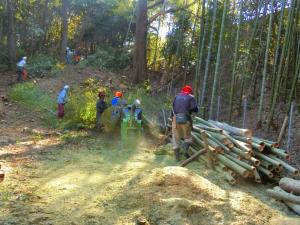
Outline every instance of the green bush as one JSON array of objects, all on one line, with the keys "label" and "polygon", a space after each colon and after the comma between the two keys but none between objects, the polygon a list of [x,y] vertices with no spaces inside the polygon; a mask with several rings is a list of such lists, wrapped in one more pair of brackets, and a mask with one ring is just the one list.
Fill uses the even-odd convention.
[{"label": "green bush", "polygon": [[56,105],[56,101],[48,95],[36,85],[33,83],[28,82],[26,83],[17,84],[10,90],[9,97],[9,98],[21,104],[27,108],[38,113],[38,114],[43,120],[49,124],[54,124],[51,122],[55,119],[56,113],[55,114]]},{"label": "green bush", "polygon": [[28,74],[31,76],[39,76],[45,73],[50,72],[51,72],[51,70],[55,69],[58,63],[58,61],[54,58],[50,56],[41,54],[38,54],[28,59],[26,69],[27,67]]},{"label": "green bush", "polygon": [[110,47],[103,49],[98,49],[96,53],[92,55],[88,56],[88,58],[87,59],[80,62],[81,66],[91,65],[92,66],[105,70],[122,69],[129,65],[131,61],[131,56],[129,52],[123,49],[117,49]]}]

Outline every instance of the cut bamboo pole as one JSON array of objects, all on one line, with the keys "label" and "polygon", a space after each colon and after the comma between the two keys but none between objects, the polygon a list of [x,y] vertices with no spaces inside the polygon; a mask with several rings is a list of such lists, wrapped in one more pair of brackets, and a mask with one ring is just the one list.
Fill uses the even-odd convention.
[{"label": "cut bamboo pole", "polygon": [[256,151],[254,151],[254,155],[258,158],[266,161],[273,164],[273,165],[278,166],[282,166],[280,162],[277,160],[275,160],[271,158],[270,157]]},{"label": "cut bamboo pole", "polygon": [[287,160],[290,158],[290,155],[286,153],[283,149],[279,149],[274,147],[270,148],[266,148],[269,149],[267,150],[279,157]]},{"label": "cut bamboo pole", "polygon": [[274,188],[276,189],[268,189],[267,192],[268,195],[278,200],[282,200],[298,204],[300,204],[300,196],[297,196],[286,192],[279,187]]},{"label": "cut bamboo pole", "polygon": [[223,164],[231,169],[236,172],[243,177],[248,177],[249,175],[249,171],[241,166],[237,164],[231,160],[222,155],[218,154],[216,156],[217,159],[223,163]]},{"label": "cut bamboo pole", "polygon": [[239,149],[239,148],[234,147],[233,146],[232,151],[237,154],[246,159],[250,159],[251,157],[251,152],[245,152]]},{"label": "cut bamboo pole", "polygon": [[283,167],[284,168],[290,173],[294,176],[299,176],[299,170],[290,165],[282,160],[275,157],[276,156],[269,155],[270,158],[279,162]]},{"label": "cut bamboo pole", "polygon": [[246,143],[251,144],[252,143],[252,139],[250,138],[245,137],[243,136],[233,135],[231,136],[237,140],[242,141]]},{"label": "cut bamboo pole", "polygon": [[290,178],[285,177],[280,180],[279,185],[282,189],[286,191],[300,196],[300,182],[299,180],[295,180]]},{"label": "cut bamboo pole", "polygon": [[248,170],[253,171],[257,169],[255,167],[248,164],[242,161],[241,161],[238,159],[227,154],[225,154],[225,157],[229,158],[231,160],[241,166]]},{"label": "cut bamboo pole", "polygon": [[208,120],[208,122],[213,124],[221,129],[226,131],[232,134],[238,135],[240,136],[244,136],[250,138],[252,137],[252,131],[248,129],[243,129],[231,126],[225,123],[221,123],[217,121]]},{"label": "cut bamboo pole", "polygon": [[253,170],[254,178],[255,182],[257,183],[261,183],[261,178],[257,170],[255,170],[254,172]]},{"label": "cut bamboo pole", "polygon": [[277,141],[278,144],[280,145],[281,142],[285,131],[288,123],[288,116],[286,115],[284,119],[284,121],[281,128]]},{"label": "cut bamboo pole", "polygon": [[259,166],[257,168],[259,172],[260,172],[266,175],[270,178],[273,178],[274,176],[274,174],[270,171],[269,170],[264,168],[265,167]]},{"label": "cut bamboo pole", "polygon": [[195,124],[193,127],[193,129],[198,131],[201,132],[201,130],[204,130],[217,133],[222,133],[222,130],[218,128],[213,128],[205,125],[199,124]]},{"label": "cut bamboo pole", "polygon": [[204,147],[207,151],[205,152],[207,152],[208,162],[210,168],[214,169],[213,154],[210,150],[209,152],[209,149],[207,135],[205,132],[202,132],[201,134],[202,140],[203,138]]},{"label": "cut bamboo pole", "polygon": [[216,166],[216,170],[222,174],[223,174],[225,178],[228,182],[229,184],[234,185],[236,183],[236,179],[228,172],[223,170],[220,166]]},{"label": "cut bamboo pole", "polygon": [[199,150],[198,152],[194,154],[189,158],[182,162],[180,166],[183,167],[185,166],[197,158],[202,154],[206,152],[208,150],[204,149]]}]

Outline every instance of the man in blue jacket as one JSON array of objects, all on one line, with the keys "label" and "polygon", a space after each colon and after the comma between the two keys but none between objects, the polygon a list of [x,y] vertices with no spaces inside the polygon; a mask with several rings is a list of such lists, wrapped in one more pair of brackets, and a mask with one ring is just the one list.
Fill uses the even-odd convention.
[{"label": "man in blue jacket", "polygon": [[58,111],[57,115],[59,118],[63,118],[64,116],[64,105],[67,103],[68,99],[68,95],[69,85],[65,85],[58,95],[57,97]]},{"label": "man in blue jacket", "polygon": [[172,119],[172,136],[173,148],[176,160],[179,161],[180,150],[179,145],[180,147],[180,139],[183,138],[184,140],[183,149],[184,147],[184,157],[189,158],[188,150],[190,145],[192,141],[191,130],[192,132],[192,124],[191,113],[198,112],[197,102],[192,94],[192,87],[188,86],[183,87],[180,93],[176,95],[176,96],[173,102]]}]

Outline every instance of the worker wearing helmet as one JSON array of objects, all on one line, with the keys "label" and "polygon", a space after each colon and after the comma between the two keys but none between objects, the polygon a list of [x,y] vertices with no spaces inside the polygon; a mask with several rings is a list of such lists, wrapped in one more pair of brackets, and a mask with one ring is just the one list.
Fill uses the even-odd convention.
[{"label": "worker wearing helmet", "polygon": [[111,100],[111,104],[113,108],[112,114],[112,118],[115,119],[119,118],[121,115],[121,108],[126,105],[126,101],[121,99],[123,98],[123,93],[120,91],[116,91],[115,93],[115,97]]},{"label": "worker wearing helmet", "polygon": [[22,81],[26,80],[27,74],[25,67],[27,58],[26,56],[25,56],[21,58],[17,64],[17,81]]},{"label": "worker wearing helmet", "polygon": [[71,62],[72,52],[69,47],[66,47],[66,64],[70,64]]},{"label": "worker wearing helmet", "polygon": [[108,108],[108,106],[104,99],[105,99],[105,93],[104,91],[100,91],[98,95],[99,98],[96,105],[96,109],[97,113],[96,114],[97,124],[97,128],[100,129],[103,125],[101,120],[101,116],[104,111]]},{"label": "worker wearing helmet", "polygon": [[70,87],[68,86],[70,85],[65,85],[61,91],[59,93],[57,97],[58,111],[57,115],[59,118],[63,118],[65,113],[64,110],[64,105],[67,103],[68,99],[68,92]]},{"label": "worker wearing helmet", "polygon": [[191,132],[192,128],[192,124],[191,113],[198,112],[197,104],[195,99],[192,95],[192,88],[188,85],[184,86],[179,94],[177,94],[173,102],[172,119],[172,138],[173,148],[176,160],[179,161],[180,148],[179,147],[181,137],[185,140],[183,145],[184,151],[184,157],[189,158],[188,150],[190,145],[192,141]]}]

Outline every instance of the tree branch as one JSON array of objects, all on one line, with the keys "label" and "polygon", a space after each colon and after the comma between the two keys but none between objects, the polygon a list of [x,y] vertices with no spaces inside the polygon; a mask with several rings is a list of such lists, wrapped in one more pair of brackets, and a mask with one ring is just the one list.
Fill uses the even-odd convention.
[{"label": "tree branch", "polygon": [[149,9],[147,10],[154,8],[159,5],[164,3],[165,0],[159,0],[158,2],[154,3],[146,8]]},{"label": "tree branch", "polygon": [[148,19],[148,24],[152,23],[155,20],[160,16],[163,15],[173,12],[176,12],[177,11],[186,9],[193,5],[198,1],[196,0],[191,3],[183,7],[175,8],[171,8],[165,11],[162,11],[154,15]]}]

